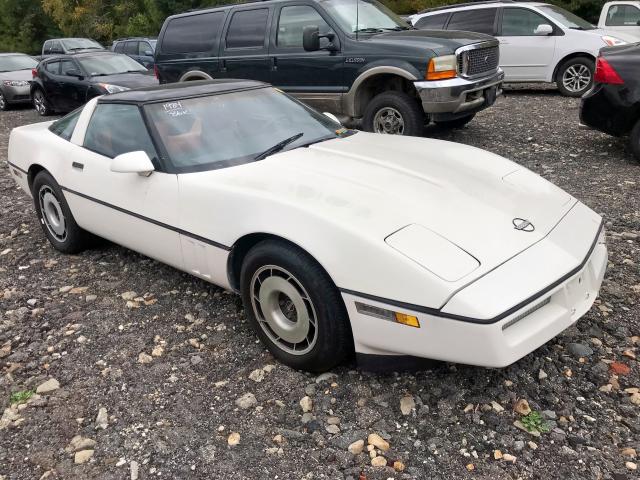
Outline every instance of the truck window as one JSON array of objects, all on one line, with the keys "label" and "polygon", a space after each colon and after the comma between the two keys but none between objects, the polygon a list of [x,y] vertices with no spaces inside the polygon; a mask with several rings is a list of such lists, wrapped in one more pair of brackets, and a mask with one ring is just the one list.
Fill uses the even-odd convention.
[{"label": "truck window", "polygon": [[268,9],[261,9],[238,11],[234,13],[229,26],[226,38],[226,48],[247,48],[264,47]]},{"label": "truck window", "polygon": [[323,35],[329,32],[330,28],[319,13],[313,7],[300,5],[298,6],[290,6],[282,8],[280,15],[278,26],[276,43],[279,48],[303,48],[303,42],[302,40],[304,27],[312,25],[319,27],[320,34]]},{"label": "truck window", "polygon": [[421,29],[434,29],[439,30],[443,29],[446,21],[450,13],[441,13],[443,14],[429,15],[421,18],[416,22],[415,27]]},{"label": "truck window", "polygon": [[615,5],[611,5],[607,13],[605,25],[608,26],[638,26],[640,21],[640,9],[633,5],[613,4]]},{"label": "truck window", "polygon": [[213,47],[215,43],[225,17],[225,12],[219,12],[207,13],[174,18],[170,20],[165,30],[162,42],[162,51],[165,53],[179,53],[202,52],[210,51]]},{"label": "truck window", "polygon": [[132,55],[137,55],[138,53],[138,42],[136,41],[127,41],[125,45],[124,52],[125,54]]},{"label": "truck window", "polygon": [[538,26],[544,24],[549,24],[549,21],[542,16],[528,9],[516,8],[506,8],[503,10],[502,29],[502,36],[534,36]]},{"label": "truck window", "polygon": [[486,9],[473,9],[462,11],[458,11],[453,13],[447,27],[448,30],[456,30],[469,31],[493,35],[494,33],[494,23],[497,10],[496,8],[490,8]]}]

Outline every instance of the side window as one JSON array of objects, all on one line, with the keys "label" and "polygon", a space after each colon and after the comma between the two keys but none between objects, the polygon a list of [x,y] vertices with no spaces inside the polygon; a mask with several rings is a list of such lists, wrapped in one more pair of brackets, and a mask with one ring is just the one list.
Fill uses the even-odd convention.
[{"label": "side window", "polygon": [[443,29],[446,21],[450,13],[443,13],[441,14],[429,15],[421,18],[416,22],[415,27],[421,29],[434,29],[439,30]]},{"label": "side window", "polygon": [[61,63],[61,75],[69,75],[68,72],[71,71],[75,71],[77,72],[79,70],[75,63],[71,60],[63,60]]},{"label": "side window", "polygon": [[289,6],[281,9],[280,14],[277,33],[276,44],[279,48],[294,48],[303,49],[303,44],[302,38],[304,27],[311,25],[318,26],[321,35],[328,33],[330,28],[323,18],[312,6]]},{"label": "side window", "polygon": [[48,40],[44,42],[43,48],[43,52],[47,55],[50,51],[52,43],[50,40]]},{"label": "side window", "polygon": [[268,8],[261,9],[238,11],[234,13],[227,32],[226,41],[226,48],[250,48],[263,47],[265,39],[267,18],[268,16]]},{"label": "side window", "polygon": [[147,52],[153,52],[153,50],[148,42],[141,41],[143,42],[139,42],[139,48],[138,55],[143,56],[148,56]]},{"label": "side window", "polygon": [[453,13],[446,30],[460,30],[494,35],[494,23],[497,10],[496,8],[490,8],[486,9],[474,9],[459,11]]},{"label": "side window", "polygon": [[640,26],[640,9],[633,5],[614,4],[609,7],[606,18],[605,26]]},{"label": "side window", "polygon": [[161,47],[163,52],[168,54],[175,53],[206,52],[211,50],[215,45],[225,17],[225,12],[215,12],[174,18],[170,20],[165,30]]},{"label": "side window", "polygon": [[47,62],[44,67],[47,72],[55,75],[59,75],[60,71],[60,61],[53,61],[51,62]]},{"label": "side window", "polygon": [[137,55],[138,53],[138,43],[140,42],[134,41],[126,41],[124,49],[124,53],[130,55]]},{"label": "side window", "polygon": [[70,140],[78,120],[82,111],[84,107],[80,107],[62,118],[54,122],[49,128],[50,131],[55,134],[66,140]]},{"label": "side window", "polygon": [[50,51],[50,53],[59,54],[65,53],[64,52],[61,42],[56,40],[55,40],[51,42]]},{"label": "side window", "polygon": [[117,53],[123,53],[124,49],[124,42],[117,42],[114,48],[114,51]]},{"label": "side window", "polygon": [[118,155],[129,152],[143,150],[153,159],[158,158],[138,107],[134,105],[114,104],[98,104],[95,109],[86,131],[84,142],[84,147],[106,157],[113,158]]},{"label": "side window", "polygon": [[516,8],[504,8],[503,12],[502,27],[502,36],[534,36],[536,28],[542,24],[549,24],[550,22],[542,16],[528,9]]}]

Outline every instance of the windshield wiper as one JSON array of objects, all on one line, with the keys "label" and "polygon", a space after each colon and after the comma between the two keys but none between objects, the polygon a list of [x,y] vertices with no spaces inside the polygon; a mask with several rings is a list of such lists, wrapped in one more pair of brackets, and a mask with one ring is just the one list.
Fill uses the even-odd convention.
[{"label": "windshield wiper", "polygon": [[365,28],[362,28],[354,31],[353,33],[380,33],[384,31],[383,29],[374,27],[369,27]]},{"label": "windshield wiper", "polygon": [[280,142],[254,157],[254,160],[261,160],[282,150],[289,144],[293,142],[302,137],[305,133],[299,133],[292,136]]},{"label": "windshield wiper", "polygon": [[396,31],[402,31],[407,30],[414,29],[414,27],[406,26],[407,27],[400,26],[396,26],[398,27],[388,27],[382,28],[383,30]]}]

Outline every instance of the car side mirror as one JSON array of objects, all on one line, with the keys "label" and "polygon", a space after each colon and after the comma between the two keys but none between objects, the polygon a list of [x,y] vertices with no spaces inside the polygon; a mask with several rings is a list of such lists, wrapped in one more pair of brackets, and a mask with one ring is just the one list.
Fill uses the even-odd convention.
[{"label": "car side mirror", "polygon": [[152,51],[150,50],[146,50],[145,52],[144,50],[144,55],[147,56],[152,56],[154,55]]},{"label": "car side mirror", "polygon": [[142,151],[133,151],[116,156],[111,162],[110,171],[118,173],[136,173],[142,176],[148,177],[156,169],[146,152]]},{"label": "car side mirror", "polygon": [[70,69],[72,70],[68,70],[64,73],[68,76],[76,77],[81,79],[83,78],[83,74],[77,69]]},{"label": "car side mirror", "polygon": [[316,51],[320,50],[320,38],[327,38],[330,43],[322,49],[332,52],[337,51],[338,47],[332,42],[336,35],[332,33],[328,33],[325,35],[320,35],[318,26],[314,25],[310,25],[303,28],[303,47],[305,51]]},{"label": "car side mirror", "polygon": [[341,123],[337,117],[333,114],[329,112],[323,112],[323,116],[324,115],[338,124],[341,125]]},{"label": "car side mirror", "polygon": [[553,32],[553,28],[551,25],[547,24],[539,24],[534,31],[535,36],[547,36],[552,34]]}]

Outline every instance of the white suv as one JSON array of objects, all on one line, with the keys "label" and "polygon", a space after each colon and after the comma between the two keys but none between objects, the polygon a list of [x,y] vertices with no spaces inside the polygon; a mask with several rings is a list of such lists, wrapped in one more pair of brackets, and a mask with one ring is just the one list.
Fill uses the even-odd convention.
[{"label": "white suv", "polygon": [[557,6],[543,3],[504,0],[498,1],[468,3],[429,9],[409,17],[410,22],[417,28],[473,31],[493,35],[500,41],[500,67],[505,71],[505,82],[556,82],[561,94],[579,97],[591,87],[595,68],[595,61],[601,47],[634,42],[633,38],[624,33],[601,30],[577,16]]}]

